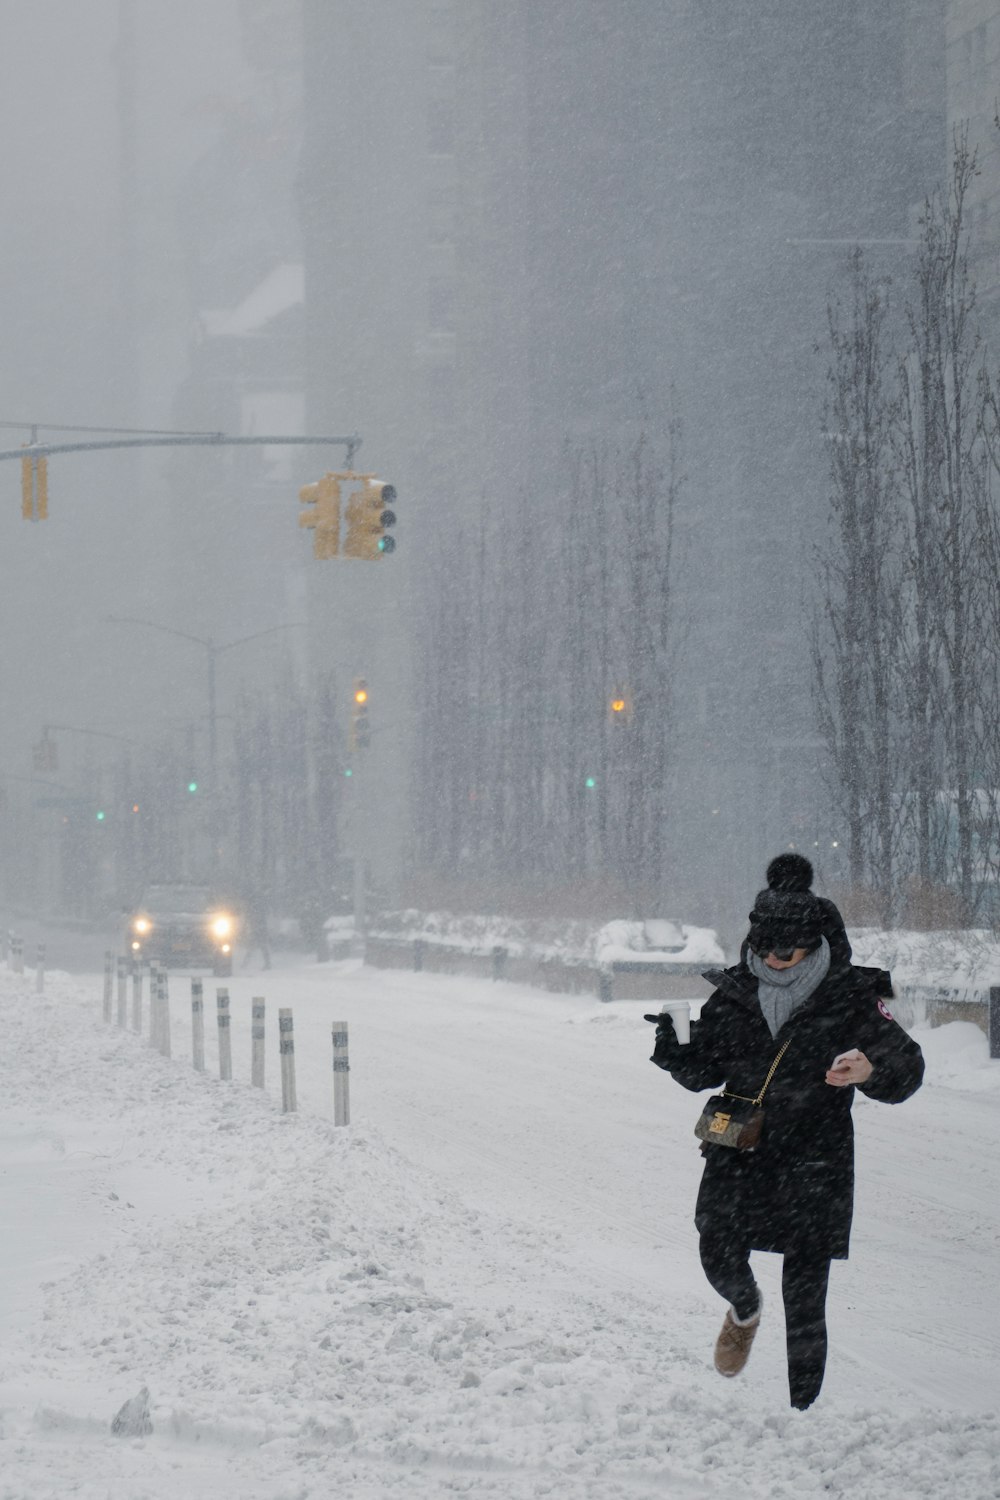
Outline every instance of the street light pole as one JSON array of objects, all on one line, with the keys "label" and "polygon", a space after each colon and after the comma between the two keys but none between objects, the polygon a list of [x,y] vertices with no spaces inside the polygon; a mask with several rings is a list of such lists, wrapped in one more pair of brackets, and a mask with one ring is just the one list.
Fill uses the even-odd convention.
[{"label": "street light pole", "polygon": [[273,634],[283,630],[305,628],[305,622],[289,622],[268,628],[217,646],[213,639],[200,637],[188,632],[141,618],[108,615],[104,617],[106,622],[138,625],[185,639],[202,647],[207,654],[207,691],[209,750],[209,788],[211,859],[213,872],[217,873],[218,855],[218,798],[217,675],[216,660],[219,655],[238,646]]},{"label": "street light pole", "polygon": [[[217,697],[216,660],[217,650],[211,642],[206,642],[208,655],[208,696],[210,788],[214,794],[217,784]],[[213,862],[215,857],[214,852],[215,838],[213,833]]]}]

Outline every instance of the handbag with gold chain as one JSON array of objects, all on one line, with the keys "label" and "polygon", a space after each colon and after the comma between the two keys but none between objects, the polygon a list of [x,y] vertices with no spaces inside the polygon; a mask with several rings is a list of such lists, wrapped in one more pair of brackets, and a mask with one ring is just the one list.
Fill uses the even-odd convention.
[{"label": "handbag with gold chain", "polygon": [[774,1060],[759,1092],[754,1099],[725,1091],[708,1099],[695,1127],[695,1134],[702,1141],[710,1144],[750,1151],[757,1147],[763,1134],[764,1120],[763,1099],[780,1061],[788,1047],[790,1038],[784,1043]]}]

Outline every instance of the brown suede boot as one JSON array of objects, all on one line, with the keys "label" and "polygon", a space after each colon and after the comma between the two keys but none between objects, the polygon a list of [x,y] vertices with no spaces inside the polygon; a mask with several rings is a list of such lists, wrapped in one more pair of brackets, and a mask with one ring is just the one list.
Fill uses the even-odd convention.
[{"label": "brown suede boot", "polygon": [[759,1326],[762,1308],[762,1297],[758,1290],[759,1303],[756,1313],[749,1319],[742,1322],[736,1319],[732,1306],[728,1309],[724,1323],[715,1346],[714,1363],[717,1371],[727,1377],[733,1377],[742,1372],[748,1360],[756,1333]]}]

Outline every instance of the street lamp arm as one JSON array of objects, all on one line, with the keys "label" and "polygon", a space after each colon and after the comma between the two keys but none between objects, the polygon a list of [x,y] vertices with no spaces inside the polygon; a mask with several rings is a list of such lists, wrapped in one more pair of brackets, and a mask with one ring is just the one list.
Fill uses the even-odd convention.
[{"label": "street lamp arm", "polygon": [[286,629],[306,628],[305,622],[286,622],[221,645],[215,645],[212,641],[178,629],[136,617],[109,616],[104,617],[106,622],[136,624],[185,639],[201,645],[213,656],[237,646]]},{"label": "street lamp arm", "polygon": [[103,617],[106,622],[113,623],[131,623],[174,635],[195,642],[210,651],[216,649],[210,641],[187,632],[136,617],[124,617],[111,615]]},{"label": "street lamp arm", "polygon": [[305,622],[289,622],[277,625],[216,647],[210,648],[219,653],[229,650],[234,647],[286,629],[295,629],[306,628]]},{"label": "street lamp arm", "polygon": [[69,732],[95,737],[105,738],[128,744],[136,744],[134,739],[120,734],[95,730],[73,725],[60,723],[45,723],[42,727],[43,738],[48,736],[50,731]]},{"label": "street lamp arm", "polygon": [[73,795],[75,790],[65,783],[47,778],[34,777],[2,771],[0,775],[0,781],[13,781],[56,789]]}]

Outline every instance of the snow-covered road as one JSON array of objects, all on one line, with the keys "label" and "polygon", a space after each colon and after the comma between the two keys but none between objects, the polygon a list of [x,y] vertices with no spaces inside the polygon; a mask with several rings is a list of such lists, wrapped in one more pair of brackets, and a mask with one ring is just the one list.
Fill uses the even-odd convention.
[{"label": "snow-covered road", "polygon": [[[859,1192],[851,1261],[834,1267],[830,1301],[831,1359],[822,1400],[804,1415],[787,1410],[777,1258],[757,1257],[768,1312],[746,1379],[723,1386],[710,1365],[721,1309],[701,1278],[691,1214],[701,1164],[692,1130],[699,1103],[647,1062],[651,1042],[641,1003],[606,1004],[500,984],[332,965],[303,965],[230,980],[234,1084],[191,1071],[189,986],[172,975],[173,1061],[100,1021],[100,980],[52,976],[44,999],[0,970],[0,1153],[5,1209],[0,1251],[0,1498],[14,1500],[65,1494],[135,1500],[197,1495],[289,1497],[477,1494],[514,1497],[717,1496],[997,1497],[1000,1493],[996,1366],[1000,1321],[994,1290],[1000,1245],[1000,1071],[975,1028],[959,1025],[920,1035],[930,1061],[926,1088],[901,1108],[857,1100]],[[351,1035],[352,1127],[332,1129],[331,1023],[347,1020]],[[295,1014],[299,1116],[278,1114],[277,1008],[290,1004]],[[153,1436],[123,1441],[107,1433],[113,1412],[145,1383],[151,1390]],[[250,1089],[250,996],[268,1003],[268,1095]],[[208,1072],[216,1068],[213,983],[206,984]]]},{"label": "snow-covered road", "polygon": [[[664,1317],[672,1297],[705,1307],[711,1339],[718,1306],[702,1280],[691,1217],[702,1164],[692,1130],[700,1104],[648,1062],[652,1028],[641,1019],[648,1002],[606,1004],[513,986],[348,967],[336,976],[317,968],[295,980],[300,1096],[309,1109],[332,1118],[329,1031],[331,1013],[351,1024],[354,1119],[372,1122],[396,1148],[442,1176],[474,1208],[492,1210],[554,1238],[589,1288],[620,1286],[648,1302],[650,1317]],[[828,1390],[847,1397],[868,1385],[891,1399],[917,1395],[967,1410],[988,1407],[997,1399],[987,1375],[987,1358],[1000,1347],[1000,1321],[988,1315],[1000,1253],[1000,1165],[987,1143],[1000,1146],[1000,1086],[956,1100],[951,1090],[925,1088],[902,1108],[856,1099],[858,1202],[852,1260],[835,1267],[831,1308],[835,1332]],[[262,983],[236,980],[230,984],[237,1019],[236,1066],[249,1077],[249,997]],[[770,1347],[775,1402],[785,1390],[780,1339]],[[758,1263],[779,1305],[779,1259],[765,1255]],[[982,1052],[980,1034],[952,1027],[943,1048],[967,1043]],[[176,1028],[187,1039],[186,991],[175,985]],[[955,1277],[963,1293],[937,1308],[937,1288]],[[708,988],[694,981],[693,998],[700,1004]],[[982,1071],[1000,1085],[1000,1064]]]}]

